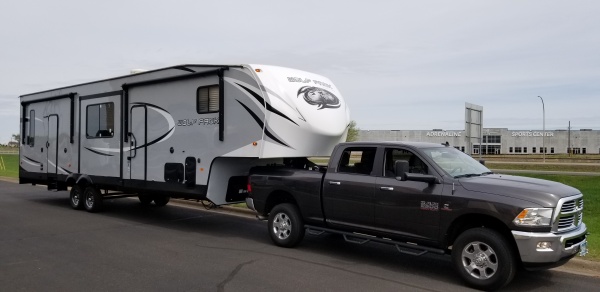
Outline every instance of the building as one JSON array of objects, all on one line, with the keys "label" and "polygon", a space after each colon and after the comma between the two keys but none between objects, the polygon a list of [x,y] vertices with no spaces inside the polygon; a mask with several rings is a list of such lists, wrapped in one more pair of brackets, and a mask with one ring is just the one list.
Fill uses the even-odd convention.
[{"label": "building", "polygon": [[[510,130],[506,128],[483,128],[483,140],[472,139],[472,154],[514,154],[542,154],[544,146],[547,154],[568,154],[570,149],[573,154],[600,154],[600,130],[583,129],[579,130],[548,130],[544,132],[540,130]],[[359,130],[358,141],[414,141],[440,143],[448,143],[452,146],[464,152],[469,143],[464,130],[450,130],[434,129],[432,130]]]}]

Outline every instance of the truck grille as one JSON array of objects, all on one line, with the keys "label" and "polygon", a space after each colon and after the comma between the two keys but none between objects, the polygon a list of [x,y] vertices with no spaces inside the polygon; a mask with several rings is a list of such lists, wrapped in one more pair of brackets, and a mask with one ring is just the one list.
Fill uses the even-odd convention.
[{"label": "truck grille", "polygon": [[576,228],[581,225],[583,217],[583,209],[584,203],[582,194],[577,196],[566,198],[559,201],[558,207],[560,208],[560,212],[556,218],[554,222],[554,230],[559,233],[568,231]]}]

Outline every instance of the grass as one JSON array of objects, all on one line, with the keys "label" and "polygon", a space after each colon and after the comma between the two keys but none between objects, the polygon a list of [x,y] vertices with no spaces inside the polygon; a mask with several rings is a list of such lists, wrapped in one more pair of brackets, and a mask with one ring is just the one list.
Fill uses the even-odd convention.
[{"label": "grass", "polygon": [[491,169],[521,170],[528,170],[551,171],[578,172],[596,172],[600,173],[600,164],[596,163],[587,165],[583,165],[579,164],[575,165],[566,164],[562,165],[554,164],[529,164],[495,163],[492,161],[485,163],[485,166]]},{"label": "grass", "polygon": [[581,176],[559,175],[533,174],[519,174],[522,176],[544,179],[559,182],[576,188],[583,193],[585,205],[584,210],[583,221],[587,226],[589,234],[588,237],[588,245],[589,253],[586,257],[586,259],[600,261],[600,181],[597,176]]},{"label": "grass", "polygon": [[0,154],[0,177],[7,177],[16,178],[18,177],[19,165],[19,156],[16,154]]}]

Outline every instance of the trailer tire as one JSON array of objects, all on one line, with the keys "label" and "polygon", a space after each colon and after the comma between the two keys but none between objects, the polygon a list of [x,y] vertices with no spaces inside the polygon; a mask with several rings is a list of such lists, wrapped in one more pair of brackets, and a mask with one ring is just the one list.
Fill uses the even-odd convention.
[{"label": "trailer tire", "polygon": [[269,214],[268,224],[268,228],[270,236],[275,245],[288,248],[293,247],[302,241],[305,233],[305,229],[303,221],[299,211],[295,205],[287,203],[276,205]]},{"label": "trailer tire", "polygon": [[505,286],[513,279],[517,269],[517,262],[510,244],[501,234],[494,230],[486,228],[473,228],[466,231],[459,235],[454,244],[452,250],[452,261],[456,271],[469,286],[479,289],[486,290],[495,290]]},{"label": "trailer tire", "polygon": [[84,206],[86,210],[87,211],[92,213],[100,211],[102,208],[103,198],[100,192],[96,187],[92,186],[89,186],[85,189],[84,194]]},{"label": "trailer tire", "polygon": [[153,199],[156,206],[161,207],[165,206],[170,201],[170,197],[169,196],[165,196],[159,195],[161,196],[155,196],[154,199]]},{"label": "trailer tire", "polygon": [[70,194],[70,202],[71,206],[73,209],[80,210],[84,208],[84,202],[83,191],[82,187],[78,185],[74,185],[71,189]]},{"label": "trailer tire", "polygon": [[145,206],[149,206],[152,202],[153,201],[153,197],[148,195],[138,195],[138,198],[141,204],[141,205]]}]

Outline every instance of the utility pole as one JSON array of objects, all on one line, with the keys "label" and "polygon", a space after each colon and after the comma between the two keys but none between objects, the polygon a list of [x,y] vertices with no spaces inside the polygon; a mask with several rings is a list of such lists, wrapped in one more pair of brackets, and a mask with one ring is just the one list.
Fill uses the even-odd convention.
[{"label": "utility pole", "polygon": [[544,140],[545,142],[545,134],[546,136],[545,129],[545,107],[543,99],[541,96],[538,96],[541,100],[543,107],[543,132],[542,139],[543,157],[543,161],[545,164],[545,158],[546,150]]}]

